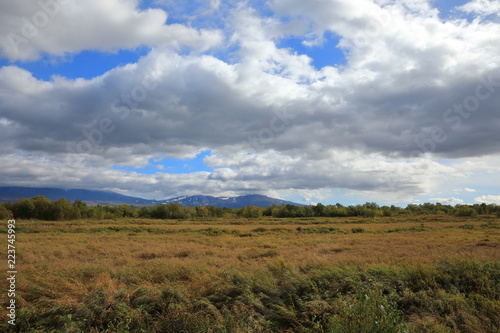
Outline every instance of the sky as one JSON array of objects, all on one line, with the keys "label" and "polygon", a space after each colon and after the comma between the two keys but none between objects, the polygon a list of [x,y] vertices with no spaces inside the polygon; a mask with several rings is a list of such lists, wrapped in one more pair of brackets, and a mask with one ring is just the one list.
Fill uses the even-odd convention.
[{"label": "sky", "polygon": [[164,0],[42,0],[38,1],[2,1],[0,5],[0,186],[52,187],[105,190],[151,199],[162,199],[195,194],[226,196],[262,194],[307,204],[355,204],[367,202],[400,205],[429,202],[450,204],[485,203],[500,204],[500,0],[202,0],[186,1]]}]

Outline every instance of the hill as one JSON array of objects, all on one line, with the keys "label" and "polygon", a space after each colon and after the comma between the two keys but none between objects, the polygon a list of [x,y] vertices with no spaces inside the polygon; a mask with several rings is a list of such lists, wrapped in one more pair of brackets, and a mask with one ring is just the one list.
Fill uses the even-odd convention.
[{"label": "hill", "polygon": [[186,206],[213,206],[225,208],[240,208],[248,206],[268,207],[274,204],[277,205],[289,204],[298,206],[302,206],[301,204],[269,197],[262,195],[247,195],[235,197],[218,197],[198,195],[193,196],[181,197],[166,200],[163,202],[169,202],[180,203]]},{"label": "hill", "polygon": [[5,202],[10,201],[14,202],[22,198],[31,198],[40,195],[52,200],[57,200],[63,197],[70,201],[80,200],[88,203],[89,204],[102,204],[115,205],[124,204],[147,205],[158,203],[154,200],[150,200],[118,194],[114,192],[79,189],[44,188],[18,187],[0,187],[0,202]]},{"label": "hill", "polygon": [[268,207],[274,204],[278,205],[287,204],[302,206],[302,205],[288,201],[255,194],[236,197],[219,197],[199,195],[180,197],[162,200],[152,200],[118,194],[114,192],[79,189],[43,188],[19,187],[0,187],[0,202],[5,202],[9,201],[14,202],[22,198],[31,198],[38,195],[44,196],[51,200],[57,200],[63,197],[70,201],[80,200],[92,205],[118,205],[125,204],[141,206],[148,206],[171,202],[176,203],[180,203],[186,206],[214,206],[224,208],[240,208],[248,206]]}]

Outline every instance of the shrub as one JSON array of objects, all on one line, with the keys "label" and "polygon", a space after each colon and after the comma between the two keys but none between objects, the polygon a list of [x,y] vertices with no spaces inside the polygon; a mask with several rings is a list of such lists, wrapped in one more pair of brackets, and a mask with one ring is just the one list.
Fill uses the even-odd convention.
[{"label": "shrub", "polygon": [[1,202],[0,205],[0,219],[4,220],[7,219],[11,218],[11,212],[7,210],[3,204]]},{"label": "shrub", "polygon": [[410,332],[403,323],[403,319],[402,312],[398,309],[396,301],[396,295],[383,295],[381,290],[374,290],[368,291],[358,290],[355,296],[340,297],[337,302],[336,313],[331,320],[330,328],[332,332],[352,332],[367,333],[378,332],[391,333]]},{"label": "shrub", "polygon": [[459,206],[455,213],[456,216],[465,217],[473,217],[477,216],[477,212],[473,207],[462,205],[464,206]]}]

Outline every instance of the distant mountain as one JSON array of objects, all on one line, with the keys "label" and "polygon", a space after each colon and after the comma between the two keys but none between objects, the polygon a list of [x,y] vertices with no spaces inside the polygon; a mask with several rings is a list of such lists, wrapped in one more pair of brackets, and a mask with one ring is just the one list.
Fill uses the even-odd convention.
[{"label": "distant mountain", "polygon": [[301,204],[294,203],[289,201],[273,198],[262,195],[248,195],[236,197],[216,197],[210,196],[196,195],[194,196],[180,197],[162,201],[166,202],[182,203],[185,206],[214,206],[224,208],[240,208],[248,206],[268,207],[274,204],[277,205],[288,204],[301,206]]},{"label": "distant mountain", "polygon": [[14,202],[22,198],[31,198],[38,195],[44,196],[51,200],[57,200],[64,197],[66,199],[70,201],[80,200],[90,204],[117,205],[121,204],[150,205],[158,204],[159,202],[154,200],[150,200],[123,195],[113,192],[99,191],[80,189],[71,189],[67,190],[58,188],[41,188],[19,187],[0,187],[0,202],[5,202],[9,201]]},{"label": "distant mountain", "polygon": [[240,208],[248,206],[268,207],[274,204],[277,205],[288,204],[301,206],[301,204],[269,197],[262,195],[248,195],[236,197],[219,197],[198,195],[192,196],[186,196],[163,200],[151,200],[135,197],[128,196],[112,192],[79,189],[41,188],[19,187],[0,187],[0,202],[5,202],[9,201],[14,202],[22,198],[31,198],[38,195],[44,196],[51,200],[57,200],[63,197],[70,201],[79,200],[83,201],[91,205],[116,205],[125,204],[143,206],[172,203],[180,203],[185,206],[214,206],[224,208]]}]

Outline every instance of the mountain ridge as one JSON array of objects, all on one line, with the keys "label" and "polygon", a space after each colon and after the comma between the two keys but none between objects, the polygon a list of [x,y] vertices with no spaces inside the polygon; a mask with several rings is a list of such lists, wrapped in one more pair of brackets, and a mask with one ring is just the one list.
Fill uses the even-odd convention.
[{"label": "mountain ridge", "polygon": [[166,203],[171,202],[183,204],[185,206],[212,206],[230,208],[240,208],[248,206],[268,207],[274,204],[276,205],[289,204],[299,206],[304,206],[301,204],[257,194],[250,194],[236,197],[219,197],[199,195],[183,197],[179,197],[165,200]]},{"label": "mountain ridge", "polygon": [[110,191],[105,191],[81,189],[68,189],[44,187],[42,188],[10,186],[0,186],[0,202],[5,202],[9,201],[14,202],[22,198],[31,198],[40,195],[52,200],[57,200],[63,197],[70,201],[80,200],[90,205],[110,205],[114,206],[124,204],[143,206],[147,206],[172,203],[180,203],[186,206],[214,206],[224,208],[242,208],[248,206],[268,207],[274,204],[276,205],[289,204],[299,206],[305,205],[257,194],[252,194],[234,197],[220,197],[201,195],[183,196],[162,200],[152,200],[129,196]]}]

